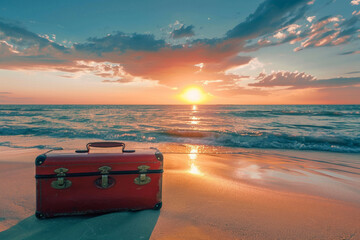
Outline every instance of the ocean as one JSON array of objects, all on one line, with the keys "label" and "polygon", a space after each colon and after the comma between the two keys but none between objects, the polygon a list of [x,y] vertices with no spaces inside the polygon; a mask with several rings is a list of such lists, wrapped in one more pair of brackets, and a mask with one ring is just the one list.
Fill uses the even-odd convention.
[{"label": "ocean", "polygon": [[[22,147],[12,141],[14,136],[25,139],[36,137],[54,139],[96,139],[116,141],[125,141],[159,143],[180,143],[230,147],[278,149],[308,150],[353,153],[360,153],[360,105],[0,105],[0,146]],[[34,145],[33,148],[59,148],[49,140],[49,146]]]}]

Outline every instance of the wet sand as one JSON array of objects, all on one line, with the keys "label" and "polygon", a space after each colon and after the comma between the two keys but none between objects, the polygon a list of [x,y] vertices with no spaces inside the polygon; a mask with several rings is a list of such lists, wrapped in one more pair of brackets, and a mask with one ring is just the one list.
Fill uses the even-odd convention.
[{"label": "wet sand", "polygon": [[[161,144],[159,148],[164,152],[163,208],[159,211],[149,210],[137,212],[124,212],[107,214],[99,216],[71,217],[42,220],[37,220],[33,215],[35,208],[34,158],[45,150],[0,148],[0,235],[0,239],[146,239],[225,239],[360,239],[360,154],[351,154],[299,151],[284,151],[249,149],[212,148],[205,146]],[[145,145],[129,143],[130,147],[144,147]]]}]

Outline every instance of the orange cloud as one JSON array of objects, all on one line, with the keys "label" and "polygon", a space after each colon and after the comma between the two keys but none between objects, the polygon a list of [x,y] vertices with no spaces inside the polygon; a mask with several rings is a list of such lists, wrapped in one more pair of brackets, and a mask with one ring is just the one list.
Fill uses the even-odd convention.
[{"label": "orange cloud", "polygon": [[295,72],[279,71],[277,72],[273,72],[270,74],[260,73],[257,78],[258,82],[250,84],[248,86],[263,87],[288,87],[288,89],[315,88],[329,88],[336,87],[355,86],[360,85],[360,77],[346,77],[348,78],[341,77],[326,79],[317,79],[313,76],[302,72]]}]

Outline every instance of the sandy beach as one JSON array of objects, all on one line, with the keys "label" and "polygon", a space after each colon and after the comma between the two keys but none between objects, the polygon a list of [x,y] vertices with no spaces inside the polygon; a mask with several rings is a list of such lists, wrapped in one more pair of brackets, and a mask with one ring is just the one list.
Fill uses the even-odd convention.
[{"label": "sandy beach", "polygon": [[276,240],[360,240],[360,0],[265,0],[129,1],[58,1],[0,0],[0,240]]},{"label": "sandy beach", "polygon": [[[359,154],[330,153],[303,151],[289,151],[223,148],[193,145],[181,145],[161,144],[160,149],[164,152],[165,168],[163,186],[163,207],[160,211],[148,210],[137,212],[121,212],[95,216],[66,217],[43,220],[36,219],[34,215],[35,205],[34,158],[45,150],[21,149],[1,147],[0,166],[0,239],[163,239],[353,239],[360,239],[360,171]],[[145,146],[129,142],[129,148]]]}]

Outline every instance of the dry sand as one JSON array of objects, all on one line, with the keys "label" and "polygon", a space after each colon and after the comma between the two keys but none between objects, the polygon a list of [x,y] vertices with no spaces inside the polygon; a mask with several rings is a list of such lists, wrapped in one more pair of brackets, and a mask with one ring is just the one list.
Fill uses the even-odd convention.
[{"label": "dry sand", "polygon": [[78,239],[254,239],[360,239],[360,155],[310,152],[231,149],[218,149],[188,145],[181,146],[161,145],[161,149],[165,154],[165,167],[163,187],[163,207],[160,211],[148,210],[137,212],[126,212],[114,213],[97,216],[68,217],[43,220],[38,220],[34,217],[35,199],[34,158],[45,150],[0,148],[0,239]]}]

